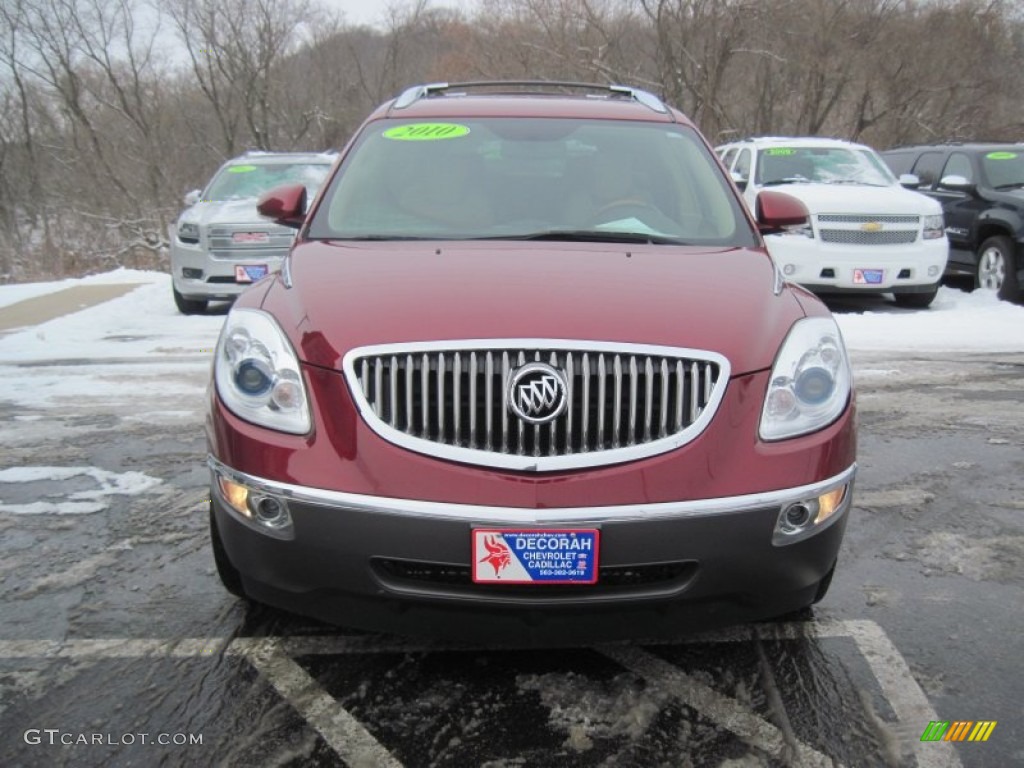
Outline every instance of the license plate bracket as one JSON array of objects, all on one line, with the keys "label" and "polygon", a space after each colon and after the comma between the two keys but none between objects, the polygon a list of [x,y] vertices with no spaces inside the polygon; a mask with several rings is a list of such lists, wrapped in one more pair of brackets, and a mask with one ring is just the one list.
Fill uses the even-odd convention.
[{"label": "license plate bracket", "polygon": [[879,285],[883,283],[884,279],[884,269],[875,269],[860,268],[854,269],[853,276],[853,284],[874,285]]},{"label": "license plate bracket", "polygon": [[474,583],[487,584],[521,584],[538,585],[561,584],[593,584],[597,582],[599,557],[600,529],[556,529],[474,528],[472,532],[472,578]]},{"label": "license plate bracket", "polygon": [[250,283],[263,278],[268,274],[268,266],[265,264],[248,264],[244,265],[235,265],[235,280],[239,283]]}]

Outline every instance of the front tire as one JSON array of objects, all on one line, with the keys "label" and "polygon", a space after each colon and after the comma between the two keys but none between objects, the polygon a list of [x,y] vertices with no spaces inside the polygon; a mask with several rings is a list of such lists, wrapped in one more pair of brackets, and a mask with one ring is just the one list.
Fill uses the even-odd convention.
[{"label": "front tire", "polygon": [[1001,300],[1014,301],[1018,299],[1020,291],[1016,273],[1017,268],[1012,241],[1007,237],[1001,235],[991,237],[985,240],[978,249],[975,276],[975,287],[978,289],[994,291]]},{"label": "front tire", "polygon": [[207,301],[187,299],[181,294],[176,289],[172,288],[175,305],[182,314],[189,315],[201,314],[205,312],[207,305]]},{"label": "front tire", "polygon": [[924,293],[900,293],[894,294],[895,303],[899,306],[909,308],[924,309],[930,306],[937,294],[938,288]]},{"label": "front tire", "polygon": [[246,597],[240,572],[231,564],[222,542],[211,502],[209,512],[209,520],[211,543],[214,560],[219,578],[227,591],[234,596],[245,599]]}]

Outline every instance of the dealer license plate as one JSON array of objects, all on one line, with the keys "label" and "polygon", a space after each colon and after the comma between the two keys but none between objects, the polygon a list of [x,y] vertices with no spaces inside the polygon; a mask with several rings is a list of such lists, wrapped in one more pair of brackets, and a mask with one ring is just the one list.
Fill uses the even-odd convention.
[{"label": "dealer license plate", "polygon": [[250,283],[265,277],[268,273],[268,265],[235,265],[235,278],[237,283]]},{"label": "dealer license plate", "polygon": [[882,284],[884,279],[884,270],[880,269],[855,269],[853,273],[853,282],[856,284],[875,285]]},{"label": "dealer license plate", "polygon": [[599,547],[599,530],[491,529],[478,528],[472,531],[472,578],[475,583],[530,584],[592,584],[597,583]]}]

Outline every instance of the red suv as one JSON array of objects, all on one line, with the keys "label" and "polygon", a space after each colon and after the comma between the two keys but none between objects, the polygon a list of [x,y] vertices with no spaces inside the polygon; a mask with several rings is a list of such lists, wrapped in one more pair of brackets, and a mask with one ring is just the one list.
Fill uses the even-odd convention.
[{"label": "red suv", "polygon": [[850,366],[838,326],[816,297],[780,278],[761,235],[807,224],[803,204],[777,191],[762,192],[753,221],[706,141],[687,118],[646,92],[626,87],[541,83],[415,86],[381,107],[364,122],[307,212],[304,185],[277,188],[259,201],[260,214],[299,230],[283,270],[243,292],[227,318],[216,350],[207,429],[212,477],[211,534],[219,575],[237,595],[357,628],[531,644],[679,634],[698,626],[777,616],[822,599],[831,580],[850,507],[855,470],[854,402]]}]

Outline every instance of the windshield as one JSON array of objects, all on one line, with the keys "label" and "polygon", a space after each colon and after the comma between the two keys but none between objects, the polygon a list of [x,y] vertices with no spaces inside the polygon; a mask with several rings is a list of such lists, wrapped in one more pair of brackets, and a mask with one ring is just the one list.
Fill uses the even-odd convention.
[{"label": "windshield", "polygon": [[757,183],[762,186],[804,182],[843,184],[856,184],[874,186],[890,186],[896,184],[895,178],[881,159],[872,151],[865,149],[806,147],[794,146],[790,147],[771,147],[761,151],[757,172]]},{"label": "windshield", "polygon": [[281,185],[301,183],[306,186],[308,196],[311,200],[323,182],[331,166],[325,163],[316,164],[308,163],[264,163],[254,164],[236,164],[223,168],[211,183],[203,196],[203,200],[230,200],[257,197],[267,191]]},{"label": "windshield", "polygon": [[753,245],[757,239],[712,155],[693,129],[674,124],[625,121],[540,118],[476,118],[432,122],[378,121],[367,126],[326,193],[310,225],[309,237],[333,239],[551,239],[735,245]]},{"label": "windshield", "polygon": [[1024,186],[1024,146],[1015,146],[1007,149],[987,152],[982,158],[982,163],[985,175],[992,187],[998,189],[1012,189]]}]

